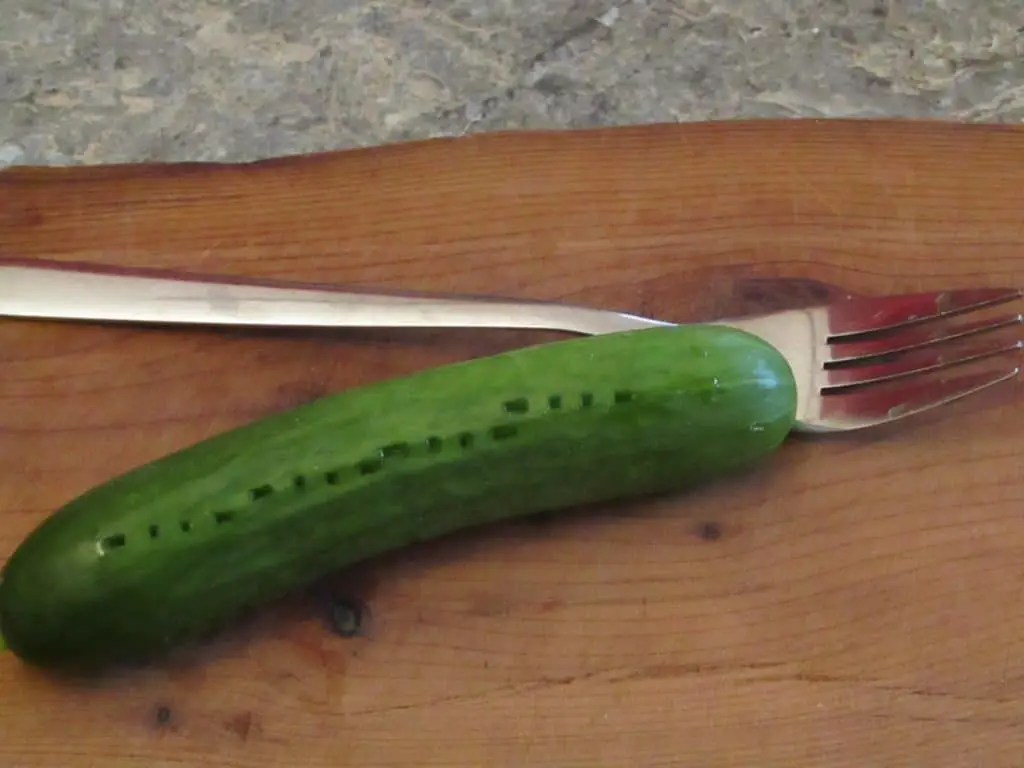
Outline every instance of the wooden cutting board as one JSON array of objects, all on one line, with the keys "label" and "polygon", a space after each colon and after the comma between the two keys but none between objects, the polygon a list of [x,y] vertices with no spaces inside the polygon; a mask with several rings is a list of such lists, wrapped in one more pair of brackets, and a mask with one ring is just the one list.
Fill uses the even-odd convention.
[{"label": "wooden cutting board", "polygon": [[[316,589],[264,609],[205,648],[170,664],[85,685],[52,679],[0,656],[0,765],[16,768],[447,766],[953,766],[1019,767],[1024,759],[1024,475],[1020,458],[1024,409],[1017,385],[892,429],[835,440],[794,439],[753,475],[674,498],[502,525],[418,547],[338,574]],[[565,300],[687,321],[825,295],[817,280],[855,293],[1024,283],[1024,130],[1012,127],[883,122],[789,121],[653,126],[587,131],[479,135],[234,166],[209,164],[10,170],[0,175],[0,250],[4,255],[356,284],[366,287],[476,292]],[[0,558],[51,510],[94,483],[231,426],[358,383],[537,340],[537,335],[502,333],[301,333],[151,329],[0,320]],[[359,637],[341,637],[327,626],[327,591],[356,600],[366,609]]]}]

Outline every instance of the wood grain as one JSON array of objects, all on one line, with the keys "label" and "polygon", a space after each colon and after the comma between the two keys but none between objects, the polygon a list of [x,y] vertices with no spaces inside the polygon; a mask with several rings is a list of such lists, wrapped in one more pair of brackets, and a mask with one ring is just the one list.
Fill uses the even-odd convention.
[{"label": "wood grain", "polygon": [[[1013,385],[891,432],[831,441],[795,439],[754,475],[684,496],[499,526],[423,546],[336,575],[324,586],[368,605],[367,631],[349,640],[327,630],[321,588],[269,607],[208,646],[171,664],[86,685],[52,679],[0,657],[0,766],[120,768],[410,766],[921,766],[1009,768],[1024,761],[1024,484],[1019,387]],[[705,318],[765,297],[759,279],[781,276],[834,284],[855,292],[1024,283],[1024,129],[905,122],[783,121],[649,126],[576,132],[498,133],[232,166],[206,164],[10,170],[0,175],[0,252],[8,255],[428,290],[470,291],[577,301],[680,320]],[[93,483],[221,430],[342,387],[534,340],[521,334],[342,334],[187,331],[0,321],[0,550],[6,555],[50,510]]]}]

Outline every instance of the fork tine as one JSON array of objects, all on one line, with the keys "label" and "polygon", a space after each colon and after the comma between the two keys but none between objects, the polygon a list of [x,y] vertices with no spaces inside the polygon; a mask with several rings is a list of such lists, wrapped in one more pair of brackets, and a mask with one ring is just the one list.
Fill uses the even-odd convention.
[{"label": "fork tine", "polygon": [[952,378],[923,377],[921,381],[902,382],[897,386],[875,386],[823,396],[822,417],[817,425],[822,431],[859,429],[883,424],[914,415],[951,403],[1017,377],[1021,367],[1004,365]]},{"label": "fork tine", "polygon": [[935,324],[907,327],[882,336],[856,341],[837,341],[830,346],[829,366],[863,361],[954,341],[959,341],[975,336],[1018,325],[1024,325],[1024,314],[1016,313],[978,321],[947,326]]},{"label": "fork tine", "polygon": [[1024,350],[1024,340],[990,342],[982,345],[972,345],[962,352],[949,355],[944,349],[919,348],[899,355],[896,359],[862,366],[852,366],[822,371],[821,389],[825,392],[846,387],[859,386],[928,373],[985,359]]},{"label": "fork tine", "polygon": [[895,329],[942,317],[947,317],[1024,298],[1024,290],[1007,288],[984,288],[909,294],[898,296],[857,298],[839,302],[829,308],[829,338],[833,339]]}]

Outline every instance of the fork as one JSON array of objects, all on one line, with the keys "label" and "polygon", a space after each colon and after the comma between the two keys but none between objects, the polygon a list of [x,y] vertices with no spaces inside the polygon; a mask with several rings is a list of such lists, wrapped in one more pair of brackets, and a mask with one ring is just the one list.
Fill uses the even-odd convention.
[{"label": "fork", "polygon": [[[1019,376],[1024,345],[1024,316],[1019,311],[982,316],[984,310],[998,308],[1024,298],[1024,289],[995,287],[912,293],[880,297],[852,297],[798,309],[710,321],[752,333],[777,348],[789,363],[797,383],[797,432],[847,431],[886,424],[947,404]],[[621,312],[560,303],[477,296],[400,292],[380,293],[325,286],[207,276],[186,276],[153,270],[123,270],[95,265],[6,260],[0,263],[0,314],[12,317],[140,323],[289,327],[401,327],[538,329],[593,335],[675,325],[667,321]],[[953,376],[968,365],[980,366],[980,370]],[[982,319],[962,320],[973,313]]]}]

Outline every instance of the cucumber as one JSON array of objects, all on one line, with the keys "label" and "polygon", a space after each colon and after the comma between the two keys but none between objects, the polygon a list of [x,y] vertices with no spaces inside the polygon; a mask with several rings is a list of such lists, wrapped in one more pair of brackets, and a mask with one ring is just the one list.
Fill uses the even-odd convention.
[{"label": "cucumber", "polygon": [[747,466],[781,445],[795,422],[796,386],[787,362],[775,349],[753,335],[723,326],[697,325],[656,328],[553,342],[435,368],[337,393],[218,435],[127,472],[74,498],[42,522],[18,547],[0,573],[0,628],[10,649],[24,661],[41,666],[87,669],[156,659],[177,646],[207,638],[243,610],[285,594],[348,564],[446,533],[517,516],[628,497],[667,493]]}]

